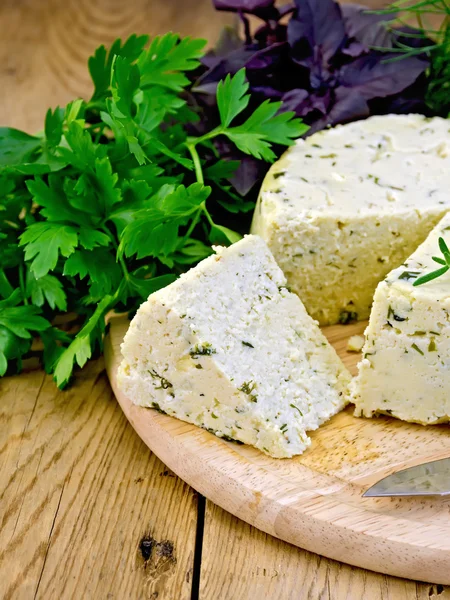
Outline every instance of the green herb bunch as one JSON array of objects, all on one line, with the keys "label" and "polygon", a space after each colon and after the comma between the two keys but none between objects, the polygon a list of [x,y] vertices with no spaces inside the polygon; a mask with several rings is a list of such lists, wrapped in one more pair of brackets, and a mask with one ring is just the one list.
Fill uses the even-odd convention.
[{"label": "green herb bunch", "polygon": [[[418,31],[404,30],[398,32],[406,41],[398,41],[397,46],[389,51],[399,53],[399,58],[428,54],[431,60],[427,78],[426,103],[434,114],[446,116],[450,113],[450,0],[398,0],[388,8],[377,12],[394,15],[393,23],[397,28],[399,24],[406,26],[413,24],[418,27]],[[396,29],[391,28],[395,36]]]},{"label": "green herb bunch", "polygon": [[[239,240],[240,234],[224,225],[224,213],[239,221],[239,214],[250,211],[254,204],[241,198],[227,182],[237,163],[221,161],[213,141],[223,135],[243,152],[270,163],[275,159],[272,144],[289,145],[308,128],[290,112],[279,113],[281,103],[265,101],[250,116],[246,110],[250,100],[244,69],[220,82],[216,93],[221,125],[198,138],[191,135],[199,116],[186,102],[190,73],[198,67],[206,41],[169,34],[149,40],[147,36],[132,36],[123,43],[117,39],[108,52],[102,45],[89,60],[88,64],[95,90],[90,101],[76,100],[65,107],[47,111],[43,133],[32,136],[11,128],[0,128],[0,375],[21,368],[22,358],[29,352],[34,337],[42,340],[45,371],[53,373],[58,386],[63,387],[69,382],[75,363],[82,367],[102,344],[106,313],[112,309],[132,311],[153,292],[171,283],[182,273],[211,253],[211,244],[228,244]],[[78,332],[70,335],[55,325],[61,313],[75,312],[82,321]]]}]

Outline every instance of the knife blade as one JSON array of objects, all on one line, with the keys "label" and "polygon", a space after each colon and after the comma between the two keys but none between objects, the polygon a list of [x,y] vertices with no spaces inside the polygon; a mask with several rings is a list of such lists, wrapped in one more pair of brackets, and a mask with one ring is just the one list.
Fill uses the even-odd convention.
[{"label": "knife blade", "polygon": [[443,496],[450,495],[450,458],[444,458],[401,470],[382,479],[370,487],[363,495],[363,497],[415,496]]}]

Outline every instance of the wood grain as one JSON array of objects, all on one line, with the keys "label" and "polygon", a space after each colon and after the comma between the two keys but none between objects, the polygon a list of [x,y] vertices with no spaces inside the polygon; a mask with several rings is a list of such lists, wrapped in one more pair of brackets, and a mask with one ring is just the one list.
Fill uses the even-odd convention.
[{"label": "wood grain", "polygon": [[214,11],[211,0],[127,0],[64,0],[1,0],[0,5],[0,21],[2,28],[0,39],[0,80],[3,90],[9,90],[0,97],[0,124],[16,127],[31,132],[42,129],[45,113],[49,106],[63,105],[77,97],[88,97],[92,90],[86,60],[100,44],[108,45],[118,36],[124,38],[133,33],[154,35],[173,30],[183,35],[202,36],[214,41],[224,25],[232,20],[230,15]]},{"label": "wood grain", "polygon": [[128,598],[189,599],[191,591],[197,512],[197,495],[161,463],[138,438],[118,409],[106,378],[102,360],[90,364],[68,392],[58,392],[52,380],[38,371],[0,381],[0,393],[2,400],[0,438],[0,566],[0,599],[7,600],[38,598]]},{"label": "wood grain", "polygon": [[[253,448],[224,441],[199,428],[151,410],[136,406],[118,390],[116,374],[121,359],[120,345],[129,322],[125,317],[111,319],[110,333],[105,346],[106,366],[113,390],[127,418],[143,440],[177,474],[210,500],[241,519],[278,538],[327,557],[386,574],[450,585],[450,522],[448,518],[448,499],[442,498],[362,498],[362,493],[379,479],[396,470],[450,455],[449,426],[427,427],[402,422],[392,418],[360,419],[353,417],[351,407],[335,416],[318,430],[311,433],[312,445],[303,455],[287,460],[272,459]],[[341,342],[363,326],[359,323],[354,325],[325,328],[324,333]],[[359,355],[352,353],[350,361],[356,363]]]},{"label": "wood grain", "polygon": [[429,600],[450,600],[450,589],[381,575],[339,563],[296,548],[258,530],[207,501],[206,508],[201,575],[200,600],[216,598],[238,598],[242,600],[270,600],[277,598],[288,600]]}]

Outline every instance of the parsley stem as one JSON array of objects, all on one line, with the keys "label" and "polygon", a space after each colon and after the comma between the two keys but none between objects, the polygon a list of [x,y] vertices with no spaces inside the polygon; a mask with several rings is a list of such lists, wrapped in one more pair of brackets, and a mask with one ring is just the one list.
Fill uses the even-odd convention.
[{"label": "parsley stem", "polygon": [[203,185],[204,184],[204,180],[202,168],[200,158],[194,143],[187,143],[186,145],[191,155],[194,165],[195,173],[197,181]]},{"label": "parsley stem", "polygon": [[115,238],[113,233],[109,229],[105,224],[101,228],[108,236],[111,240],[113,246],[116,252],[116,256],[118,255],[117,259],[119,263],[123,273],[125,280],[128,282],[130,278],[129,276],[129,272],[122,254],[118,254],[118,245]]},{"label": "parsley stem", "polygon": [[191,222],[191,223],[186,233],[183,237],[183,241],[182,246],[184,246],[185,241],[187,241],[191,236],[200,219],[201,216],[204,211],[204,204],[203,202],[200,206]]},{"label": "parsley stem", "polygon": [[202,205],[203,211],[208,221],[211,226],[215,226],[215,224],[211,216],[206,208],[205,202],[203,202]]},{"label": "parsley stem", "polygon": [[199,183],[204,184],[204,180],[200,158],[195,145],[203,143],[219,135],[223,132],[221,127],[218,127],[210,132],[199,137],[189,137],[186,143],[186,146],[190,153],[194,164],[196,178]]},{"label": "parsley stem", "polygon": [[223,129],[219,126],[214,129],[208,133],[198,137],[194,137],[188,138],[188,144],[195,145],[203,143],[223,133]]},{"label": "parsley stem", "polygon": [[122,254],[120,254],[118,260],[120,265],[122,269],[123,274],[126,280],[129,281],[129,279],[130,279],[128,270]]}]

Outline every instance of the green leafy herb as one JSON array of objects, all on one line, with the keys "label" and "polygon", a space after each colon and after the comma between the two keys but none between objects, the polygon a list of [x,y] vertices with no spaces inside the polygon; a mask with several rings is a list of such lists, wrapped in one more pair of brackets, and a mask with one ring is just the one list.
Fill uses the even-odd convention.
[{"label": "green leafy herb", "polygon": [[441,268],[426,274],[418,278],[413,282],[413,286],[417,286],[422,285],[439,277],[445,274],[450,268],[450,252],[444,239],[440,237],[438,242],[443,258],[438,257],[434,256],[432,258],[435,262],[443,266]]},{"label": "green leafy herb", "polygon": [[[446,116],[450,110],[450,3],[446,0],[397,0],[387,8],[376,12],[393,15],[390,29],[395,38],[401,37],[390,51],[397,54],[399,59],[415,56],[429,56],[431,60],[430,67],[427,74],[426,89],[426,103],[434,113]],[[411,23],[418,28],[414,30],[410,29]],[[403,26],[397,30],[396,25]]]},{"label": "green leafy herb", "polygon": [[[252,112],[244,68],[218,84],[217,96],[220,124],[210,131],[194,137],[199,108],[187,106],[192,72],[199,68],[206,41],[169,34],[152,38],[133,35],[123,42],[117,39],[108,50],[102,45],[87,62],[95,90],[89,102],[77,99],[62,108],[48,109],[42,133],[35,136],[10,128],[0,128],[0,375],[20,369],[22,357],[29,351],[33,337],[40,336],[44,345],[43,363],[61,388],[69,382],[75,366],[82,367],[102,345],[106,313],[112,309],[133,312],[148,295],[173,282],[183,272],[212,253],[211,244],[229,244],[238,241],[247,229],[240,216],[252,209],[255,203],[243,198],[228,182],[239,163],[223,160],[215,145],[217,139],[227,140],[252,157],[270,162],[276,158],[272,145],[288,146],[308,128],[290,112],[280,112],[281,102],[264,102]],[[82,322],[79,332],[70,335],[51,324],[59,312],[74,311]],[[193,348],[192,356],[214,354],[210,345]],[[171,385],[164,378],[160,378],[162,388]]]}]

